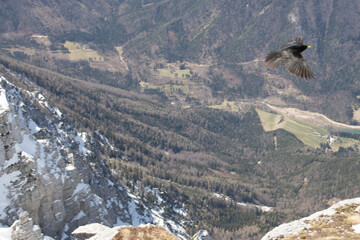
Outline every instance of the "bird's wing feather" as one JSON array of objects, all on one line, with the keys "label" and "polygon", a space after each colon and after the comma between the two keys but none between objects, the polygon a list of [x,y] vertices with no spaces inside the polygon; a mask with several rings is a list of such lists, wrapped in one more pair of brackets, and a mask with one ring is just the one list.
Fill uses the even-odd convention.
[{"label": "bird's wing feather", "polygon": [[296,46],[303,45],[303,38],[299,37],[292,39],[288,41],[283,45],[282,44],[281,50],[284,50],[290,47]]},{"label": "bird's wing feather", "polygon": [[297,56],[296,56],[292,53],[289,51],[282,51],[282,62],[287,70],[291,73],[300,77],[305,78],[314,78],[314,75],[308,64],[301,54],[297,54]]},{"label": "bird's wing feather", "polygon": [[265,60],[265,65],[268,67],[273,68],[277,68],[279,65],[281,61],[281,53],[277,52],[270,52],[267,56]]}]

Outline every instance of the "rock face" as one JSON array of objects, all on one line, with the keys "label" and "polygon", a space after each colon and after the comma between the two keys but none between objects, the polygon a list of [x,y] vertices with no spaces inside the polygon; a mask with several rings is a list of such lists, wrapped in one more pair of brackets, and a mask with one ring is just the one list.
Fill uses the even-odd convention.
[{"label": "rock face", "polygon": [[277,240],[284,239],[288,240],[303,239],[351,239],[353,240],[360,239],[360,198],[353,199],[345,200],[335,204],[328,209],[315,213],[308,217],[288,223],[280,225],[265,235],[261,240]]},{"label": "rock face", "polygon": [[43,235],[41,232],[40,227],[36,225],[34,227],[32,219],[29,216],[28,212],[25,211],[20,214],[19,219],[18,221],[15,221],[11,228],[12,228],[12,240],[41,240],[43,239]]},{"label": "rock face", "polygon": [[[130,240],[134,239],[141,240],[176,240],[180,239],[162,227],[149,224],[136,227],[130,226],[126,226],[116,227],[110,228],[98,223],[95,223],[82,226],[73,231],[72,234],[77,240]],[[190,239],[195,240],[211,240],[210,234],[205,230],[200,230]]]},{"label": "rock face", "polygon": [[[21,212],[26,211],[36,224],[40,226],[44,234],[56,238],[68,238],[73,230],[79,226],[93,222],[101,222],[109,226],[127,224],[138,226],[139,224],[151,222],[152,218],[146,210],[139,210],[139,202],[128,195],[127,190],[120,186],[112,176],[104,160],[100,158],[99,149],[100,143],[96,140],[97,135],[78,131],[67,122],[58,109],[51,107],[43,95],[36,91],[30,91],[17,87],[4,77],[0,77],[0,223],[9,226],[16,220]],[[24,223],[28,216],[21,216],[20,223]],[[22,84],[26,84],[26,79],[22,78]],[[14,78],[21,79],[13,74]]]},{"label": "rock face", "polygon": [[89,225],[78,227],[72,234],[78,240],[128,240],[135,239],[140,240],[144,239],[149,240],[177,240],[178,238],[174,235],[167,231],[162,227],[156,226],[150,224],[137,227],[130,226],[126,226],[110,228],[100,224],[89,224]]}]

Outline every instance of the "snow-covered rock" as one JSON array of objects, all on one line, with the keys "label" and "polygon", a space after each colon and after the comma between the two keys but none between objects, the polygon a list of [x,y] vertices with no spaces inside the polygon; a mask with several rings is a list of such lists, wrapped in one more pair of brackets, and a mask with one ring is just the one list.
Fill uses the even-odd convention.
[{"label": "snow-covered rock", "polygon": [[11,226],[12,232],[11,240],[42,240],[44,236],[41,232],[40,227],[36,225],[33,225],[33,222],[29,215],[27,211],[20,213],[19,220],[14,222],[15,223]]},{"label": "snow-covered rock", "polygon": [[197,232],[192,238],[192,240],[211,240],[211,238],[209,232],[205,230],[201,230]]},{"label": "snow-covered rock", "polygon": [[27,211],[30,217],[41,229],[43,234],[59,239],[65,239],[70,238],[70,233],[79,226],[93,222],[101,222],[109,226],[129,224],[136,226],[153,221],[150,211],[140,207],[142,202],[132,198],[126,189],[120,186],[109,170],[104,160],[100,158],[100,144],[93,139],[95,134],[77,130],[67,121],[58,109],[51,106],[44,96],[37,91],[31,91],[15,86],[4,77],[0,77],[0,225],[11,226],[18,218],[21,212]]},{"label": "snow-covered rock", "polygon": [[283,224],[275,228],[264,236],[261,240],[277,240],[286,238],[287,239],[311,239],[318,239],[321,235],[321,239],[360,239],[360,233],[358,227],[360,223],[360,198],[355,198],[353,199],[344,200],[335,204],[329,208],[315,213],[307,217],[289,223]]}]

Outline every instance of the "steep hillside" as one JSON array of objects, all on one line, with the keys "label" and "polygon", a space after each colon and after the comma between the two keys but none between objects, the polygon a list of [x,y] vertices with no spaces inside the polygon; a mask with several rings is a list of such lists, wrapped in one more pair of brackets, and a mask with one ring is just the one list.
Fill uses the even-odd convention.
[{"label": "steep hillside", "polygon": [[133,199],[129,197],[125,189],[118,185],[105,164],[103,159],[98,158],[98,149],[93,139],[84,132],[78,132],[70,127],[57,108],[51,107],[42,94],[36,91],[27,91],[18,88],[2,76],[1,78],[1,178],[2,190],[1,224],[11,225],[22,209],[28,211],[33,220],[39,224],[45,234],[53,236],[61,236],[62,232],[69,234],[69,231],[82,224],[91,221],[103,222],[109,225],[118,224],[127,222],[136,225],[140,222],[148,222],[151,218],[147,212],[139,214],[135,211],[137,207]]},{"label": "steep hillside", "polygon": [[[179,234],[186,234],[184,228],[175,220],[177,213],[171,217],[171,225],[164,217],[162,208],[156,208],[156,204],[152,205],[152,209],[147,208],[139,197],[130,193],[128,187],[120,185],[111,172],[102,153],[106,148],[112,148],[107,139],[97,131],[88,134],[84,131],[77,131],[57,107],[52,107],[43,95],[28,80],[10,72],[6,72],[11,82],[4,77],[0,76],[0,108],[1,120],[0,175],[1,195],[0,224],[7,226],[12,225],[22,211],[28,211],[33,221],[40,226],[42,233],[60,239],[68,238],[73,230],[79,226],[91,222],[99,222],[109,226],[130,225],[137,226],[143,223],[155,223],[166,228],[173,226],[172,232]],[[171,201],[162,206],[171,210]]]}]

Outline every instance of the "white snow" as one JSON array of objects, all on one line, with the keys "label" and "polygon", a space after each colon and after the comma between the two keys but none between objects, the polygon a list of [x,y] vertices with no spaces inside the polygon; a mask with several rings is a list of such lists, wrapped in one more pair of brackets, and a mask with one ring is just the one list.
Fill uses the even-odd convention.
[{"label": "white snow", "polygon": [[79,183],[74,191],[73,196],[79,193],[80,192],[90,192],[90,188],[89,185],[88,185],[84,183]]},{"label": "white snow", "polygon": [[22,132],[22,137],[23,139],[21,143],[20,144],[16,144],[16,151],[24,153],[31,159],[35,156],[37,148],[37,142],[28,135]]},{"label": "white snow", "polygon": [[0,240],[10,240],[11,238],[11,227],[1,227],[0,230]]},{"label": "white snow", "polygon": [[108,185],[110,186],[114,186],[114,182],[110,181],[112,180],[107,179]]},{"label": "white snow", "polygon": [[80,220],[82,218],[86,216],[86,214],[82,211],[81,211],[71,220],[73,221]]},{"label": "white snow", "polygon": [[4,112],[9,110],[10,108],[9,109],[9,104],[6,97],[6,93],[5,89],[2,89],[1,87],[0,92],[0,114],[2,114]]},{"label": "white snow", "polygon": [[69,171],[75,170],[77,168],[73,165],[67,165],[65,169]]},{"label": "white snow", "polygon": [[54,107],[54,110],[55,112],[58,116],[59,117],[61,118],[62,117],[62,113],[61,112],[58,108]]},{"label": "white snow", "polygon": [[32,134],[39,132],[41,129],[31,118],[29,121],[29,128]]},{"label": "white snow", "polygon": [[[279,236],[281,235],[285,236],[285,237],[290,235],[299,233],[301,231],[306,228],[310,228],[312,226],[311,225],[307,223],[312,220],[317,219],[321,216],[330,216],[336,214],[336,208],[347,205],[356,204],[360,204],[360,198],[356,198],[352,199],[349,199],[341,201],[333,205],[329,208],[315,213],[307,217],[288,223],[283,224],[275,228],[271,231],[266,234],[262,239],[262,240],[266,240],[275,239]],[[355,227],[357,226],[356,224]]]},{"label": "white snow", "polygon": [[359,233],[360,235],[360,224],[356,224],[358,225],[353,225],[352,228],[353,228],[355,233]]},{"label": "white snow", "polygon": [[0,219],[4,219],[6,215],[5,209],[11,204],[11,200],[7,197],[9,194],[8,187],[12,185],[12,183],[18,179],[18,176],[22,173],[19,171],[15,171],[9,174],[5,174],[1,175],[0,180]]},{"label": "white snow", "polygon": [[87,134],[84,132],[80,133],[77,133],[77,137],[76,135],[75,140],[79,145],[79,152],[84,155],[86,156],[90,153],[92,152],[90,151],[86,148]]},{"label": "white snow", "polygon": [[183,208],[174,208],[174,211],[179,214],[183,216],[184,217],[188,216],[187,215],[187,211]]},{"label": "white snow", "polygon": [[132,198],[131,201],[129,203],[129,212],[131,216],[132,220],[132,224],[135,228],[136,227],[143,223],[143,221],[141,221],[142,217],[143,216],[140,216],[136,210],[138,207],[134,200]]},{"label": "white snow", "polygon": [[[254,207],[262,211],[263,212],[269,212],[273,210],[273,208],[271,207],[259,205],[254,204],[250,203],[238,202],[236,202],[236,204],[241,206],[248,207]],[[221,194],[216,193],[212,193],[213,196],[220,198],[226,201],[232,201],[232,198],[228,196]]]},{"label": "white snow", "polygon": [[360,206],[359,206],[354,210],[359,213],[360,213]]},{"label": "white snow", "polygon": [[200,240],[205,238],[205,237],[209,236],[209,232],[205,230],[201,231],[201,232],[198,237],[199,240],[200,238]]}]

